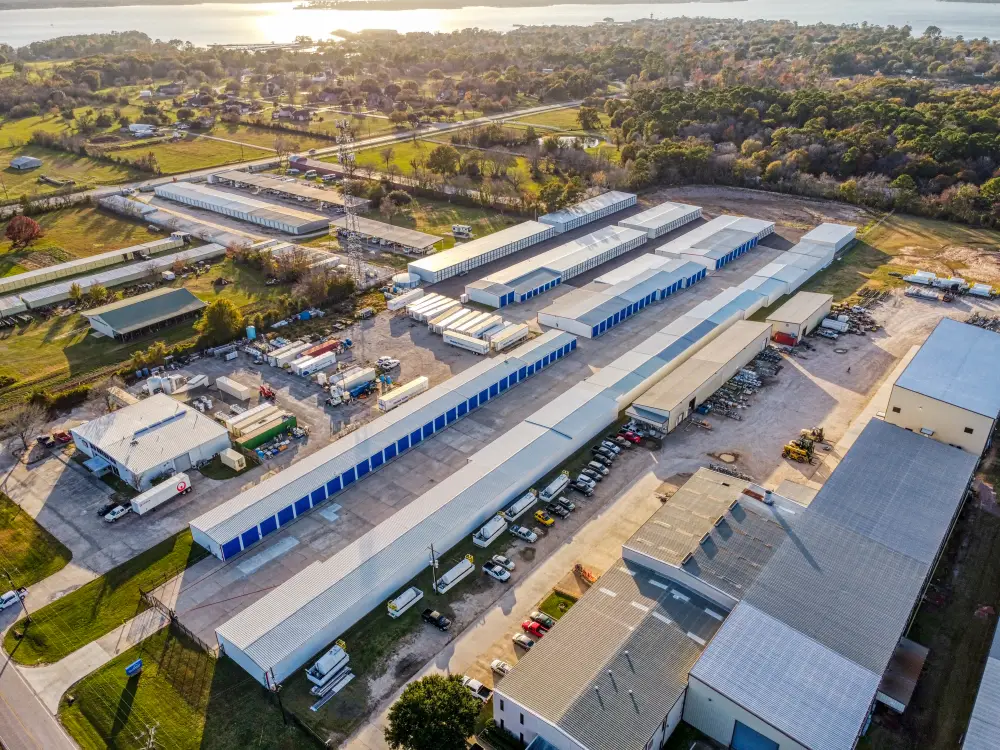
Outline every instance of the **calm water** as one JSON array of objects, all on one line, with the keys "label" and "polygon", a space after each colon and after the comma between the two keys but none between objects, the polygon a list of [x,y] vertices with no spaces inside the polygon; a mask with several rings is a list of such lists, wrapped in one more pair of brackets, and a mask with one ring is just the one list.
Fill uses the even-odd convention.
[{"label": "calm water", "polygon": [[841,0],[837,3],[811,2],[807,0],[749,0],[745,2],[691,3],[672,5],[553,5],[545,7],[509,9],[477,6],[448,10],[392,11],[293,10],[294,3],[241,4],[25,10],[0,11],[0,41],[16,46],[62,35],[136,29],[163,40],[178,38],[198,45],[281,42],[289,42],[302,33],[320,39],[336,29],[392,28],[401,31],[450,31],[472,27],[496,30],[510,30],[514,25],[591,24],[609,16],[620,21],[652,17],[706,16],[719,18],[788,19],[803,23],[869,23],[881,25],[910,25],[918,35],[929,25],[939,26],[946,35],[1000,38],[1000,5],[940,2],[936,0]]}]

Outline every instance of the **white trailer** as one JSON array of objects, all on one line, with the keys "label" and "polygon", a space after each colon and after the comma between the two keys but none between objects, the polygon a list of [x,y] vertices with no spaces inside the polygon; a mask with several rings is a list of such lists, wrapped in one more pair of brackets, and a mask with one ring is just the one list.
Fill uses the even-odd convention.
[{"label": "white trailer", "polygon": [[474,354],[484,355],[488,353],[490,349],[489,343],[476,338],[449,330],[446,330],[443,335],[444,343],[476,353]]},{"label": "white trailer", "polygon": [[465,333],[472,327],[482,322],[493,315],[491,313],[479,312],[473,317],[467,318],[458,325],[454,326],[452,330],[459,333]]},{"label": "white trailer", "polygon": [[474,545],[482,548],[486,548],[502,534],[509,527],[506,521],[502,515],[497,515],[492,518],[474,534],[472,540]]},{"label": "white trailer", "polygon": [[993,295],[992,287],[988,284],[980,283],[974,283],[970,288],[968,292],[970,294],[978,297],[991,298]]},{"label": "white trailer", "polygon": [[402,309],[424,296],[424,291],[421,289],[414,289],[403,294],[397,296],[387,301],[387,309],[391,311],[397,311]]},{"label": "white trailer", "polygon": [[249,387],[235,381],[227,377],[223,376],[216,379],[215,384],[219,390],[239,400],[248,400],[254,391]]},{"label": "white trailer", "polygon": [[377,374],[374,368],[354,368],[330,378],[331,393],[337,391],[346,392],[363,383],[372,382],[377,378]]},{"label": "white trailer", "polygon": [[311,347],[312,345],[308,343],[303,343],[287,350],[273,357],[269,357],[269,362],[275,367],[283,367],[301,356],[302,352]]},{"label": "white trailer", "polygon": [[567,472],[563,472],[540,492],[540,499],[546,502],[551,501],[560,495],[570,483],[570,478]]},{"label": "white trailer", "polygon": [[140,516],[147,513],[166,502],[181,494],[188,494],[192,488],[188,475],[184,473],[179,473],[174,475],[167,480],[155,486],[131,500],[131,510]]},{"label": "white trailer", "polygon": [[467,335],[476,338],[481,338],[485,332],[503,322],[502,317],[495,315],[491,315],[481,322],[472,326],[464,332]]},{"label": "white trailer", "polygon": [[538,494],[536,490],[530,490],[501,512],[503,516],[508,522],[512,522],[516,520],[536,504]]},{"label": "white trailer", "polygon": [[336,362],[336,353],[332,351],[310,358],[310,362],[300,365],[296,374],[306,377],[323,369],[333,366]]},{"label": "white trailer", "polygon": [[469,312],[467,308],[461,307],[457,309],[452,309],[428,322],[429,329],[435,333],[441,333],[445,330],[452,327],[457,321],[466,316]]},{"label": "white trailer", "polygon": [[442,295],[436,293],[432,293],[407,304],[406,307],[407,313],[412,313],[432,304],[436,301],[442,299]]},{"label": "white trailer", "polygon": [[294,348],[300,346],[304,343],[300,340],[295,341],[273,350],[267,353],[266,357],[269,365],[275,366],[275,362],[273,360],[277,357]]},{"label": "white trailer", "polygon": [[437,579],[436,589],[439,594],[445,593],[474,571],[475,567],[471,556],[468,556]]},{"label": "white trailer", "polygon": [[530,330],[527,324],[510,325],[489,338],[490,344],[495,351],[499,352],[524,340],[530,335]]},{"label": "white trailer", "polygon": [[403,614],[415,604],[423,598],[424,594],[418,587],[410,587],[398,596],[388,602],[387,607],[389,616],[394,619],[399,617]]},{"label": "white trailer", "polygon": [[420,394],[428,390],[429,384],[428,377],[421,376],[379,397],[378,402],[378,407],[382,412],[386,412],[410,400]]},{"label": "white trailer", "polygon": [[448,298],[445,298],[428,308],[416,312],[413,317],[420,322],[426,322],[453,308],[459,307],[461,303],[456,300]]},{"label": "white trailer", "polygon": [[[467,309],[464,315],[447,326],[447,328],[454,330],[458,330],[460,327],[472,322],[475,319],[480,317],[483,313],[473,310],[469,310]],[[442,333],[446,329],[442,329]]]},{"label": "white trailer", "polygon": [[235,415],[224,415],[220,420],[227,429],[231,431],[238,425],[255,418],[261,413],[271,409],[277,409],[272,403],[265,401],[247,410]]}]

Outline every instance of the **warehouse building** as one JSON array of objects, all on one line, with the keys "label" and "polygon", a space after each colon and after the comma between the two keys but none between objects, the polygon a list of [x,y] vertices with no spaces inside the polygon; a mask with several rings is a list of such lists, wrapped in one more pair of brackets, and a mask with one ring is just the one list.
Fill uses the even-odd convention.
[{"label": "warehouse building", "polygon": [[538,220],[542,223],[552,226],[557,234],[572,230],[637,204],[637,195],[616,191],[609,191],[593,198],[588,199],[559,211],[543,215]]},{"label": "warehouse building", "polygon": [[27,290],[17,295],[28,309],[40,309],[69,299],[71,289],[77,285],[84,294],[95,286],[110,288],[135,282],[157,278],[160,271],[171,268],[175,263],[192,264],[225,255],[226,250],[224,246],[213,243],[123,266],[104,270],[88,276],[78,277],[48,285]]},{"label": "warehouse building", "polygon": [[724,332],[636,400],[626,414],[663,432],[670,432],[694,412],[696,408],[751,361],[767,346],[771,333],[771,324],[741,320],[734,323]]},{"label": "warehouse building", "polygon": [[27,306],[19,296],[13,295],[12,296],[0,297],[0,317],[6,317],[27,311]]},{"label": "warehouse building", "polygon": [[626,219],[619,221],[619,226],[646,232],[649,239],[654,239],[702,217],[702,208],[691,205],[665,202]]},{"label": "warehouse building", "polygon": [[990,445],[1000,411],[1000,334],[943,317],[893,385],[885,415],[888,422],[980,456]]},{"label": "warehouse building", "polygon": [[794,345],[816,328],[831,311],[833,299],[832,295],[807,292],[800,292],[767,317],[767,322],[771,324],[773,336],[778,343]]},{"label": "warehouse building", "polygon": [[645,244],[647,237],[645,233],[637,230],[612,226],[606,227],[487,276],[466,286],[466,292],[471,300],[497,308],[516,302],[524,302],[582,273]]},{"label": "warehouse building", "polygon": [[849,247],[856,239],[856,226],[828,223],[822,223],[806,234],[801,238],[800,242],[828,246],[836,252]]},{"label": "warehouse building", "polygon": [[417,275],[426,283],[436,283],[456,275],[465,273],[475,268],[524,249],[552,237],[555,233],[552,227],[533,221],[527,221],[427,257],[408,264],[408,271]]},{"label": "warehouse building", "polygon": [[231,447],[227,431],[212,419],[161,393],[70,429],[76,447],[90,458],[85,465],[95,473],[111,472],[140,492],[150,488],[153,478],[189,470]]},{"label": "warehouse building", "polygon": [[1000,629],[998,629],[993,639],[968,727],[963,740],[962,750],[995,750],[1000,732]]},{"label": "warehouse building", "polygon": [[[388,224],[363,217],[355,216],[353,222],[357,232],[371,243],[379,243],[409,253],[422,254],[431,250],[442,238],[412,229]],[[333,220],[330,225],[338,230],[338,234],[347,233],[348,217],[342,217]]]},{"label": "warehouse building", "polygon": [[658,254],[699,263],[709,270],[717,270],[754,248],[759,241],[774,231],[774,222],[749,218],[724,215],[715,218],[656,249]]},{"label": "warehouse building", "polygon": [[174,232],[170,237],[82,258],[0,278],[0,293],[5,293],[35,286],[58,279],[85,273],[92,270],[152,256],[184,245],[187,237],[184,232]]},{"label": "warehouse building", "polygon": [[367,424],[257,485],[195,519],[190,524],[194,540],[221,559],[229,559],[281,528],[408,450],[416,446],[477,408],[575,350],[577,339],[565,333],[549,332],[510,352],[507,356],[483,361]]},{"label": "warehouse building", "polygon": [[661,262],[651,263],[647,254],[601,277],[584,287],[569,292],[538,313],[539,324],[589,338],[596,338],[652,304],[694,284],[704,278],[707,272],[700,264],[665,258]]},{"label": "warehouse building", "polygon": [[199,316],[207,305],[187,289],[183,288],[163,288],[88,310],[83,313],[93,330],[106,336],[120,340],[127,340],[173,324]]},{"label": "warehouse building", "polygon": [[255,199],[248,196],[233,194],[196,184],[184,182],[156,185],[154,192],[156,196],[244,221],[294,235],[301,235],[328,230],[329,219],[321,215]]},{"label": "warehouse building", "polygon": [[[331,208],[343,209],[345,202],[344,196],[339,192],[332,189],[325,189],[290,178],[284,178],[266,174],[232,170],[208,176],[208,183],[230,186],[236,188],[251,189],[257,194],[273,195],[288,200],[294,200],[309,208],[324,210]],[[358,197],[350,197],[351,204],[359,210],[367,210],[370,202]]]}]

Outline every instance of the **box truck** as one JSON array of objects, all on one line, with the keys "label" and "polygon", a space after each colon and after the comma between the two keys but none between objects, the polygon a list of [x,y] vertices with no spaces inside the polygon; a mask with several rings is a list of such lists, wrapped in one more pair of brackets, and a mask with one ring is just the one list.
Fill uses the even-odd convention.
[{"label": "box truck", "polygon": [[223,376],[216,379],[215,384],[219,390],[239,400],[244,401],[249,399],[254,391],[250,388],[227,377]]},{"label": "box truck", "polygon": [[468,335],[463,334],[450,330],[446,330],[443,335],[444,343],[464,349],[480,355],[484,355],[488,353],[490,349],[490,345],[486,342]]},{"label": "box truck", "polygon": [[386,412],[408,401],[429,389],[429,380],[426,376],[421,376],[379,397],[378,402],[378,407],[381,411]]},{"label": "box truck", "polygon": [[143,515],[166,502],[181,494],[188,494],[192,488],[188,475],[182,472],[174,475],[167,480],[155,486],[131,500],[131,510],[139,515]]}]

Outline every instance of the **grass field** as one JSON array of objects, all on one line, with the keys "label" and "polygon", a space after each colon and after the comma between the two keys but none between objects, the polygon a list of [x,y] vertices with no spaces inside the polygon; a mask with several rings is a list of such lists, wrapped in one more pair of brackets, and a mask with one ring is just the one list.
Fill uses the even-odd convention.
[{"label": "grass field", "polygon": [[557,620],[558,620],[578,601],[574,598],[556,591],[552,591],[539,605],[539,610]]},{"label": "grass field", "polygon": [[[0,199],[13,200],[22,195],[33,194],[43,195],[55,191],[57,187],[38,181],[41,175],[60,180],[73,180],[77,188],[100,185],[118,184],[136,177],[136,173],[127,166],[102,163],[87,157],[31,146],[26,146],[18,149],[5,151],[2,156],[4,168],[0,172]],[[43,167],[22,172],[5,167],[9,160],[21,155],[34,156],[43,160]]]},{"label": "grass field", "polygon": [[[336,135],[340,132],[335,123],[347,118],[357,131],[356,138],[367,138],[382,135],[396,131],[397,127],[386,118],[380,117],[349,115],[343,115],[333,112],[326,112],[321,115],[324,119],[320,121],[315,119],[309,123],[308,129],[312,131]],[[406,130],[405,127],[398,130]]]},{"label": "grass field", "polygon": [[[60,720],[83,750],[123,749],[138,747],[135,737],[157,722],[156,747],[183,750],[241,750],[248,748],[275,750],[297,750],[316,746],[311,738],[291,723],[284,725],[277,704],[264,688],[228,658],[216,659],[178,632],[167,627],[119,655],[72,687],[67,694],[74,697],[71,706],[64,697],[59,710]],[[131,678],[125,675],[125,667],[140,658],[144,661],[141,674]]]},{"label": "grass field", "polygon": [[245,160],[260,159],[272,154],[272,152],[251,146],[242,146],[221,141],[192,136],[175,143],[157,143],[152,145],[113,152],[116,157],[129,161],[135,161],[149,153],[153,153],[163,174],[173,174],[235,163]]},{"label": "grass field", "polygon": [[311,136],[307,133],[297,133],[267,129],[250,125],[227,123],[223,122],[216,125],[209,134],[214,137],[230,139],[252,146],[257,146],[268,149],[274,149],[276,139],[280,138],[299,144],[292,150],[296,151],[326,147],[336,145],[331,141]]},{"label": "grass field", "polygon": [[[578,117],[579,108],[569,108],[549,111],[520,117],[515,115],[511,118],[521,123],[527,123],[569,130],[580,131],[580,123]],[[610,118],[602,112],[599,112],[602,125],[606,129],[610,124]]]},{"label": "grass field", "polygon": [[[4,494],[0,492],[0,565],[9,572],[13,579],[13,585],[27,587],[57,572],[69,562],[72,556],[70,550],[36,522],[27,512],[23,511]],[[0,582],[0,587],[9,587],[11,582],[5,579]]]},{"label": "grass field", "polygon": [[455,239],[450,235],[452,224],[466,224],[472,226],[474,238],[487,235],[518,223],[517,219],[501,215],[495,211],[464,206],[443,201],[423,198],[414,198],[411,209],[406,213],[394,216],[392,224],[399,226],[403,226],[445,238],[436,247],[440,249],[447,249],[455,246]]},{"label": "grass field", "polygon": [[[140,600],[140,587],[149,590],[206,556],[208,552],[194,543],[189,530],[185,529],[78,589],[32,613],[30,625],[19,620],[6,634],[3,646],[16,662],[28,665],[53,663],[111,631],[147,608]],[[24,636],[18,641],[14,636],[14,631],[24,631]]]},{"label": "grass field", "polygon": [[125,219],[89,206],[62,209],[41,214],[35,218],[44,230],[45,234],[26,248],[14,250],[9,242],[2,237],[7,224],[0,221],[0,276],[10,275],[17,268],[27,270],[126,247],[162,238],[162,234],[155,234],[148,231],[145,225]]}]

